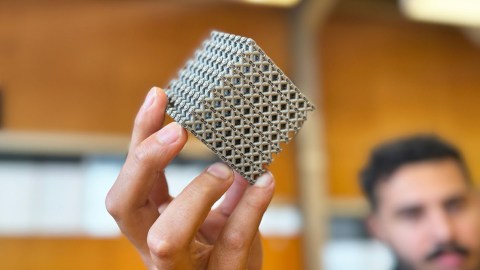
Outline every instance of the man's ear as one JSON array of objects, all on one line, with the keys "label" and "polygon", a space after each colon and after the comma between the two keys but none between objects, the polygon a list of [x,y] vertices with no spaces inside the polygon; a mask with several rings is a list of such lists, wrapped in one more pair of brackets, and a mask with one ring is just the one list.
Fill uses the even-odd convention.
[{"label": "man's ear", "polygon": [[367,216],[366,221],[366,225],[368,230],[371,235],[382,242],[386,242],[386,238],[383,226],[382,227],[381,221],[377,213],[372,213]]}]

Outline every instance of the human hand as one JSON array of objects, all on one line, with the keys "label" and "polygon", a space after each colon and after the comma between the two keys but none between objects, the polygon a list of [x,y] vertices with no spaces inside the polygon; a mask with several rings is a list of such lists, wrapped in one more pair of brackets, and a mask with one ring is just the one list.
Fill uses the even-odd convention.
[{"label": "human hand", "polygon": [[[163,91],[154,87],[149,93],[135,120],[128,156],[116,181],[107,195],[106,206],[109,213],[113,216],[122,232],[140,253],[148,269],[260,269],[262,262],[262,251],[258,229],[261,219],[273,196],[274,185],[273,176],[269,173],[262,175],[253,186],[223,163],[215,163],[198,176],[175,198],[170,196],[164,173],[165,166],[181,151],[187,139],[186,131],[176,123],[171,123],[162,128],[168,98]],[[225,198],[219,206],[212,210],[212,206],[225,193]]]}]

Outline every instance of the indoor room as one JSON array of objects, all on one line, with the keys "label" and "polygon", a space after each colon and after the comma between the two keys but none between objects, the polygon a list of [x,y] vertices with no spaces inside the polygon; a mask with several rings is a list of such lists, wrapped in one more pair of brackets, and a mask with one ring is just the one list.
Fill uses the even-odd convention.
[{"label": "indoor room", "polygon": [[[100,0],[0,0],[0,270],[42,269],[225,269],[306,270],[480,269],[480,196],[477,189],[480,173],[480,2],[467,0],[129,0],[114,1]],[[149,218],[129,212],[131,200],[143,192],[146,206],[155,206]],[[219,112],[219,107],[226,111],[218,125],[190,115],[192,111]],[[230,168],[230,182],[212,182],[211,164]],[[167,127],[175,127],[182,132],[169,149],[165,144]],[[221,213],[221,226],[207,218]],[[237,104],[227,97],[232,92],[243,100]],[[219,135],[235,131],[235,141]],[[224,120],[232,111],[238,121]],[[268,173],[271,182],[256,181]],[[260,134],[263,148],[253,140]],[[219,85],[228,88],[218,97]],[[203,107],[211,100],[216,108]],[[198,247],[201,254],[189,254]],[[141,178],[150,173],[150,182]],[[183,249],[176,247],[185,238]],[[253,93],[244,92],[251,85]],[[206,90],[211,82],[212,92]]]}]

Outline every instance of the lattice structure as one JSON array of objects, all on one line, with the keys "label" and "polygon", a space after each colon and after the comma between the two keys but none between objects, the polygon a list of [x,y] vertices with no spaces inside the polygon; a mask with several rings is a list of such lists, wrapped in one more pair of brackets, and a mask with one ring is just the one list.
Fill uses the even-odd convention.
[{"label": "lattice structure", "polygon": [[265,172],[265,167],[273,161],[272,155],[281,151],[280,143],[289,141],[299,130],[306,119],[307,112],[315,109],[291,81],[255,43],[252,39],[214,31],[211,36],[179,72],[178,78],[171,81],[166,91],[169,101],[167,112],[171,117],[198,138],[221,158],[226,163],[242,175],[252,184],[256,181],[256,178]]}]

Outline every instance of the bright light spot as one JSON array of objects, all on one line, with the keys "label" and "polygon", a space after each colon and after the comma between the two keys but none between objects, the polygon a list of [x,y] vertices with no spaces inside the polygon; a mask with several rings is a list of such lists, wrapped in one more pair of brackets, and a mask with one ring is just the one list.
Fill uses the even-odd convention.
[{"label": "bright light spot", "polygon": [[424,21],[441,23],[458,25],[468,27],[480,27],[480,1],[476,0],[401,0],[400,5],[404,13],[409,17],[413,19]]}]

